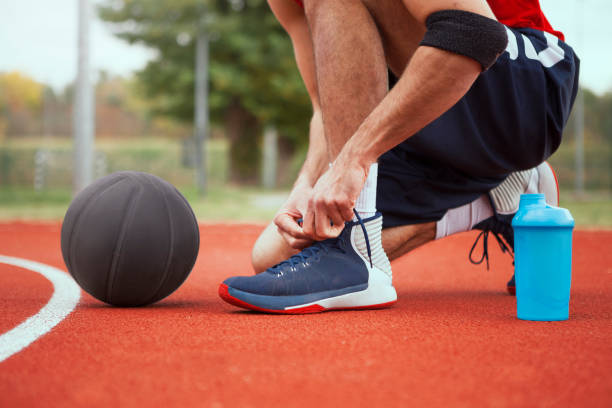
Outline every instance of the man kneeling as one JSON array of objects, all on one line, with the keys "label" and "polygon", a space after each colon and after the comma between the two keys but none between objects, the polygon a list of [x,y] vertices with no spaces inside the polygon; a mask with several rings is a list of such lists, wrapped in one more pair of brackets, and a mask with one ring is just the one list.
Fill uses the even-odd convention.
[{"label": "man kneeling", "polygon": [[[219,288],[220,297],[232,304],[254,310],[281,313],[304,313],[335,309],[380,308],[397,301],[389,261],[429,241],[472,229],[482,230],[481,236],[493,233],[504,250],[513,250],[512,217],[517,210],[520,193],[542,192],[553,206],[558,203],[558,189],[553,171],[544,161],[557,149],[577,90],[579,61],[560,33],[552,29],[535,0],[525,9],[525,2],[470,0],[391,0],[311,1],[268,0],[273,12],[291,37],[298,66],[313,105],[308,155],[288,200],[256,242],[252,257],[256,276],[228,278]],[[388,68],[399,80],[389,91]],[[471,260],[478,264],[486,258],[486,247],[481,259]],[[513,294],[514,276],[507,284]]]}]

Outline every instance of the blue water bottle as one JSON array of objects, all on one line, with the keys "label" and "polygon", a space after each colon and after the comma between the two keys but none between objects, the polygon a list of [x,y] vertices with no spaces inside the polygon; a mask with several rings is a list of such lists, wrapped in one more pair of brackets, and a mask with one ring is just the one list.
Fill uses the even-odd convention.
[{"label": "blue water bottle", "polygon": [[517,318],[525,320],[548,321],[568,320],[569,306],[571,278],[573,218],[568,210],[547,205],[544,194],[523,194],[520,198],[519,209],[511,222],[514,229],[516,294],[517,306]]}]

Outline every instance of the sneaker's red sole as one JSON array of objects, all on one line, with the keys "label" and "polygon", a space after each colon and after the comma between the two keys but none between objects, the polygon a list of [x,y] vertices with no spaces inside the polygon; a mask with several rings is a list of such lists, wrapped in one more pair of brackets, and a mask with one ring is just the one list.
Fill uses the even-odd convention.
[{"label": "sneaker's red sole", "polygon": [[302,314],[317,313],[334,310],[359,310],[380,309],[389,307],[397,302],[395,301],[373,305],[351,307],[347,308],[326,308],[317,304],[310,305],[304,307],[285,310],[266,309],[253,305],[249,304],[229,294],[229,289],[227,285],[222,283],[219,287],[218,293],[223,300],[230,304],[244,309],[273,314]]}]

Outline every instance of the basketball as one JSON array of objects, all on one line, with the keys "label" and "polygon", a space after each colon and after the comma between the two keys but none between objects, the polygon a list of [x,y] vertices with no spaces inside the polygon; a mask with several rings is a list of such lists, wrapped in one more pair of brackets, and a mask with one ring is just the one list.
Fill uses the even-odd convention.
[{"label": "basketball", "polygon": [[61,243],[62,255],[69,272],[82,289],[99,300],[115,306],[141,306],[156,302],[171,294],[184,282],[194,265],[199,249],[199,228],[194,214],[187,200],[173,185],[151,174],[129,171],[122,171],[100,178],[78,193],[70,205],[63,220],[61,232]]}]

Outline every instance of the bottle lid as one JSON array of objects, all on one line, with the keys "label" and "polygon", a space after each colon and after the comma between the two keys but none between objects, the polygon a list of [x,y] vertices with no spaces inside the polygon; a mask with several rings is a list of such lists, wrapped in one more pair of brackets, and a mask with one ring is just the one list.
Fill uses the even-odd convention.
[{"label": "bottle lid", "polygon": [[540,193],[538,194],[522,194],[520,197],[519,210],[521,207],[530,206],[528,205],[544,206],[546,205],[545,196],[545,195]]},{"label": "bottle lid", "polygon": [[519,208],[512,221],[512,227],[574,227],[574,220],[570,213],[567,209],[549,205],[546,203],[544,194],[521,194]]}]

